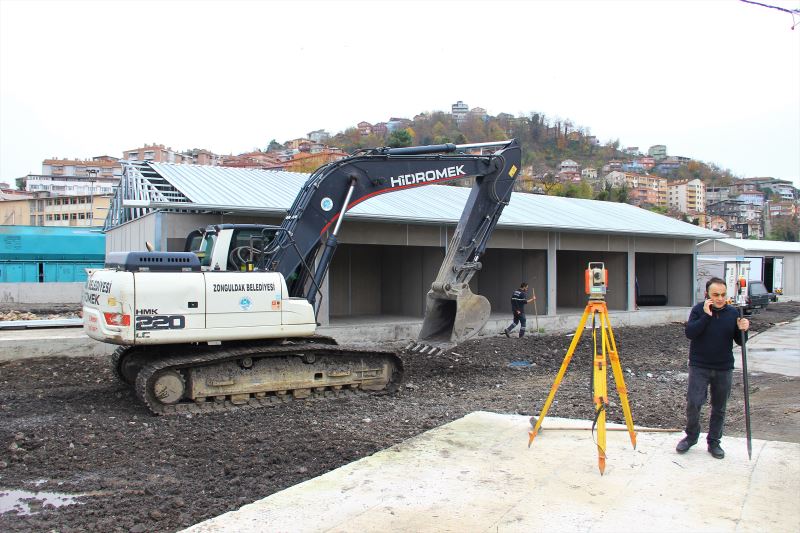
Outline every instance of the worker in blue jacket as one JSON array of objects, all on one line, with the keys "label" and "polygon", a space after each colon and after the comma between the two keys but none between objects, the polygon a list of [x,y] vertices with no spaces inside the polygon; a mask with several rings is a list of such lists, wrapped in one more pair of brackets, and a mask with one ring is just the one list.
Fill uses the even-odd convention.
[{"label": "worker in blue jacket", "polygon": [[511,302],[513,317],[513,322],[502,332],[508,337],[510,337],[510,332],[515,328],[517,324],[520,324],[519,338],[524,336],[526,329],[526,317],[524,309],[525,305],[535,300],[535,296],[528,298],[528,285],[526,282],[522,282],[519,289],[515,290],[511,298]]},{"label": "worker in blue jacket", "polygon": [[690,339],[689,360],[689,370],[686,413],[686,437],[679,442],[676,448],[677,453],[685,453],[698,441],[700,430],[700,413],[710,389],[711,416],[707,440],[708,451],[714,458],[723,459],[725,454],[719,443],[722,437],[727,402],[731,389],[734,360],[732,351],[733,343],[742,344],[749,326],[749,320],[740,317],[735,307],[727,304],[727,289],[725,281],[716,277],[709,280],[706,285],[706,299],[692,308],[685,329],[685,336]]}]

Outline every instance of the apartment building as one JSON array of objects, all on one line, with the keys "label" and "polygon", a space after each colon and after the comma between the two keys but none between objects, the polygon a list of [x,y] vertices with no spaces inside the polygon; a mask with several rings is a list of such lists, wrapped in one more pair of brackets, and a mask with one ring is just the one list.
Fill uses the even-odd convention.
[{"label": "apartment building", "polygon": [[769,202],[767,205],[767,213],[770,219],[777,217],[790,217],[798,215],[798,208],[797,204],[791,201],[781,201],[779,202]]},{"label": "apartment building", "polygon": [[663,207],[667,207],[667,180],[661,177],[650,175],[627,172],[613,171],[606,175],[604,179],[611,187],[616,188],[626,187],[629,191],[629,196],[635,205],[645,205]]},{"label": "apartment building", "polygon": [[639,165],[646,170],[650,170],[655,167],[656,162],[654,157],[647,156],[643,156],[635,158],[633,162]]},{"label": "apartment building", "polygon": [[366,121],[362,121],[357,124],[357,128],[361,136],[370,136],[373,132],[373,125]]},{"label": "apartment building", "polygon": [[730,199],[730,187],[726,186],[706,186],[706,201],[707,205],[714,203]]},{"label": "apartment building", "polygon": [[162,144],[152,144],[141,147],[124,151],[123,154],[124,159],[131,161],[140,161],[183,164],[210,165],[220,165],[222,157],[207,150],[203,149],[192,149],[181,152],[174,150],[170,147],[166,147]]},{"label": "apartment building", "polygon": [[28,175],[21,179],[21,189],[33,193],[47,192],[56,195],[113,195],[113,189],[119,182],[119,177],[58,176],[48,175]]},{"label": "apartment building", "polygon": [[649,147],[648,152],[648,156],[653,157],[657,161],[667,158],[667,147],[664,145],[654,145]]},{"label": "apartment building", "polygon": [[756,190],[748,190],[738,194],[735,198],[740,201],[745,203],[750,204],[761,207],[763,207],[765,203],[765,195],[763,192]]},{"label": "apartment building", "polygon": [[103,155],[88,160],[70,159],[57,159],[59,158],[45,159],[42,163],[42,170],[41,175],[48,175],[56,177],[76,176],[81,177],[104,178],[114,178],[118,180],[122,174],[122,168],[118,158]]},{"label": "apartment building", "polygon": [[676,181],[668,184],[668,207],[692,215],[704,213],[706,208],[705,195],[705,184],[699,179]]},{"label": "apartment building", "polygon": [[707,206],[707,211],[709,222],[720,218],[724,220],[726,228],[726,233],[735,238],[747,238],[754,235],[758,238],[763,238],[764,234],[763,211],[760,207],[753,204],[749,204],[735,199],[730,199],[719,202],[711,203]]},{"label": "apartment building", "polygon": [[54,194],[48,191],[32,192],[30,197],[0,201],[0,225],[60,226],[70,226],[75,227],[85,226],[102,227],[110,204],[111,195],[73,195],[69,196]]},{"label": "apartment building", "polygon": [[324,129],[319,129],[321,130],[316,130],[308,133],[307,136],[310,141],[317,143],[323,143],[327,142],[330,138],[330,134]]},{"label": "apartment building", "polygon": [[249,152],[244,154],[225,156],[221,157],[220,166],[226,167],[283,170],[283,163],[290,158],[284,157],[275,152]]},{"label": "apartment building", "polygon": [[562,173],[575,173],[579,172],[579,164],[571,159],[568,159],[561,162],[559,166],[559,171]]},{"label": "apartment building", "polygon": [[623,161],[618,160],[611,160],[603,166],[601,170],[605,173],[609,172],[618,171],[622,170]]},{"label": "apartment building", "polygon": [[457,123],[459,124],[463,123],[466,119],[468,115],[469,110],[469,106],[462,101],[457,101],[456,103],[451,105],[451,113],[455,118]]},{"label": "apartment building", "polygon": [[183,157],[177,151],[173,151],[171,147],[166,147],[162,144],[152,144],[141,147],[124,151],[124,159],[135,161],[161,162],[166,163],[183,163]]}]

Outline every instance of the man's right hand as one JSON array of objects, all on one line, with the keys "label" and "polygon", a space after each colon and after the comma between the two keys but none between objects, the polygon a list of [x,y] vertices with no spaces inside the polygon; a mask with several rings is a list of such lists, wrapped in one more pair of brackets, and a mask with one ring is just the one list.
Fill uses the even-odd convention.
[{"label": "man's right hand", "polygon": [[710,316],[712,316],[711,307],[712,303],[712,299],[706,299],[704,303],[703,309],[706,314]]}]

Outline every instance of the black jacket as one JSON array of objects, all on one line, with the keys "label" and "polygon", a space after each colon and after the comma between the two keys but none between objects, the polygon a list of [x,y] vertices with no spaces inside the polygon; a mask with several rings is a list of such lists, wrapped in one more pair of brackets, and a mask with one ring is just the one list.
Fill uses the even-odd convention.
[{"label": "black jacket", "polygon": [[734,360],[732,350],[732,342],[742,345],[743,333],[737,326],[738,311],[733,306],[727,305],[719,310],[711,307],[712,316],[707,315],[703,309],[703,303],[699,303],[692,308],[685,329],[685,335],[690,341],[689,365],[710,369],[725,370],[734,369]]},{"label": "black jacket", "polygon": [[524,313],[524,307],[527,302],[528,298],[527,291],[520,289],[516,289],[513,294],[511,298],[512,312],[522,314]]}]

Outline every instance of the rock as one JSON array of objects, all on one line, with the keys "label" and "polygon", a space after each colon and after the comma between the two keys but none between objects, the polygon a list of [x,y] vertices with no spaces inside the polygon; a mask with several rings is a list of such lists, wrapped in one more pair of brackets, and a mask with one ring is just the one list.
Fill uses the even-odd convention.
[{"label": "rock", "polygon": [[149,516],[155,520],[160,520],[164,518],[164,517],[163,513],[158,510],[154,510],[149,513]]},{"label": "rock", "polygon": [[139,523],[135,525],[128,531],[131,533],[144,533],[146,530],[147,532],[147,528],[144,524],[140,523]]}]

